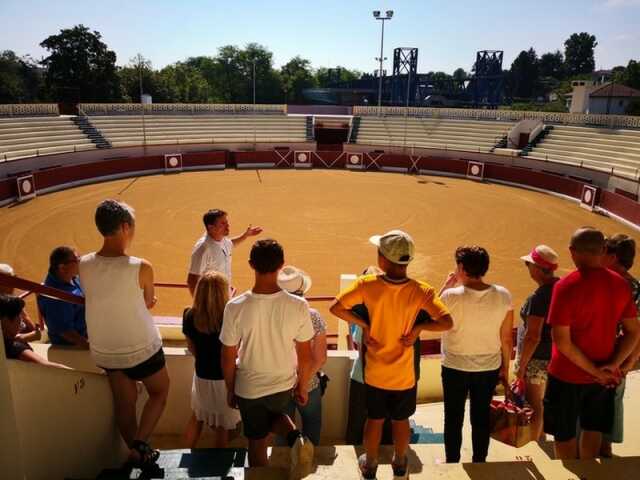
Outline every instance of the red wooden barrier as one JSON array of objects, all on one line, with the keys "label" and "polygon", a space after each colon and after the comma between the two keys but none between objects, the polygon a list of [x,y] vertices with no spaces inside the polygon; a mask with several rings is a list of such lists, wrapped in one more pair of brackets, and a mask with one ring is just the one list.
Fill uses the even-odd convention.
[{"label": "red wooden barrier", "polygon": [[627,220],[637,225],[640,225],[640,203],[621,195],[607,191],[600,191],[600,206],[606,210]]}]

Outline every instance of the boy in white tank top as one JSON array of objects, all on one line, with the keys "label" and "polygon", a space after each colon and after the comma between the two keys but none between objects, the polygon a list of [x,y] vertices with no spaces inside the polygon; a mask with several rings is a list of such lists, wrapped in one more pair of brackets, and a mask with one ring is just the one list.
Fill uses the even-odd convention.
[{"label": "boy in white tank top", "polygon": [[[169,378],[166,370],[161,338],[149,309],[153,307],[157,300],[154,294],[152,265],[146,260],[130,256],[125,253],[134,238],[135,220],[133,209],[124,203],[106,199],[97,207],[95,217],[96,226],[105,239],[100,251],[83,256],[79,267],[81,282],[85,287],[86,309],[86,320],[91,352],[97,365],[107,372],[114,399],[116,420],[121,434],[130,449],[129,463],[142,468],[153,466],[159,455],[158,451],[151,448],[147,442],[164,410],[169,389]],[[137,381],[142,381],[149,396],[143,409],[139,425],[136,418]]]}]

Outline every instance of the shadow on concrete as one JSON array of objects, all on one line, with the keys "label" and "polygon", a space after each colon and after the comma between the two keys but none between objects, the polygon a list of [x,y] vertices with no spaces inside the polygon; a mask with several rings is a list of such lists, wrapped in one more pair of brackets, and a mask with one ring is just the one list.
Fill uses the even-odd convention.
[{"label": "shadow on concrete", "polygon": [[484,480],[507,479],[530,480],[545,480],[545,478],[532,461],[524,462],[501,462],[479,463],[466,463],[462,464],[463,468],[471,480]]},{"label": "shadow on concrete", "polygon": [[562,463],[565,468],[575,474],[577,478],[588,480],[611,480],[615,478],[622,480],[639,478],[640,474],[640,457],[636,456],[632,457],[619,457],[611,459],[583,460],[563,460]]},{"label": "shadow on concrete", "polygon": [[555,460],[554,443],[553,441],[546,440],[542,440],[538,442],[537,441],[539,448],[550,458],[548,459]]}]

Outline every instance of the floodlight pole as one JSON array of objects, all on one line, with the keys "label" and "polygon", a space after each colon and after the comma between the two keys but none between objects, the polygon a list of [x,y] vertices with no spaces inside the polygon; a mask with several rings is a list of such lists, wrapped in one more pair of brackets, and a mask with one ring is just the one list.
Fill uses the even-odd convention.
[{"label": "floodlight pole", "polygon": [[406,152],[407,131],[408,115],[408,111],[410,103],[410,92],[411,74],[411,70],[409,67],[407,81],[406,100],[405,117],[404,140],[404,149]]},{"label": "floodlight pole", "polygon": [[138,62],[139,84],[139,88],[141,111],[142,115],[141,120],[142,120],[143,142],[143,148],[146,155],[146,134],[145,113],[143,101],[143,93],[142,70],[142,56],[138,53]]},{"label": "floodlight pole", "polygon": [[390,20],[393,15],[393,11],[390,10],[386,12],[384,17],[380,15],[380,11],[373,11],[374,19],[382,21],[381,34],[380,54],[379,61],[379,81],[378,104],[378,114],[381,116],[383,79],[382,80],[383,72],[383,63],[384,59],[383,55],[384,39],[384,25],[386,20]]},{"label": "floodlight pole", "polygon": [[256,128],[257,130],[256,121],[256,69],[255,58],[252,62],[253,92],[253,121],[254,129],[253,127],[254,133],[254,151],[256,150],[257,136]]}]

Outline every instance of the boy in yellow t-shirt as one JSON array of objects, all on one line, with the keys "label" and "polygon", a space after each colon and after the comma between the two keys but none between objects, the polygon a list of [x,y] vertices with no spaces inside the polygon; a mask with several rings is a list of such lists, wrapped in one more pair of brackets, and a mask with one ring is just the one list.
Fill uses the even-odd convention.
[{"label": "boy in yellow t-shirt", "polygon": [[[370,242],[378,247],[378,264],[385,274],[362,276],[347,289],[339,294],[331,308],[331,313],[342,319],[363,329],[363,338],[366,349],[364,353],[364,380],[366,387],[368,417],[365,427],[363,444],[366,453],[359,458],[359,464],[363,479],[375,478],[380,440],[385,417],[391,417],[395,452],[392,464],[395,478],[406,478],[408,473],[406,456],[410,435],[409,418],[416,410],[416,375],[413,358],[413,343],[420,330],[443,331],[451,329],[452,321],[447,310],[430,285],[407,277],[407,266],[414,257],[414,242],[408,234],[399,230],[393,230],[385,234],[371,237]],[[420,310],[425,310],[433,320],[423,326],[413,328]],[[350,310],[357,305],[364,305],[368,310],[370,321],[366,322]]]}]

